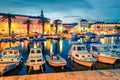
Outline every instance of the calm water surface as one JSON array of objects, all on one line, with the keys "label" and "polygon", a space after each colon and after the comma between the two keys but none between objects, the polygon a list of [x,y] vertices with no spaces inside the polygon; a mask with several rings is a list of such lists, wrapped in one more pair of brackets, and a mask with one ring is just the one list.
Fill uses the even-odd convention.
[{"label": "calm water surface", "polygon": [[[51,66],[46,62],[44,65],[44,73],[54,73],[61,72],[76,71],[83,71],[90,70],[92,69],[78,64],[74,62],[69,60],[68,58],[68,54],[67,54],[70,48],[70,44],[68,43],[72,40],[56,40],[48,39],[48,40],[41,42],[30,42],[26,40],[23,42],[14,42],[16,43],[8,42],[1,42],[0,45],[0,49],[2,50],[6,48],[11,46],[11,47],[19,45],[23,48],[22,49],[21,51],[24,58],[23,61],[25,63],[28,57],[30,49],[31,48],[41,47],[43,51],[43,55],[45,58],[45,55],[59,54],[64,58],[65,58],[67,62],[67,66],[63,69],[60,67],[56,68]],[[17,75],[32,74],[43,73],[39,70],[40,71],[36,71],[30,70],[29,72],[29,68],[23,64],[24,65],[20,66],[15,69],[11,71],[10,71],[3,76],[13,75]],[[95,40],[99,41],[104,44],[108,44],[113,43],[120,40],[119,37],[107,37],[103,38],[94,40],[97,41]],[[113,65],[105,64],[98,62],[97,61],[96,68],[97,70],[102,69],[110,69],[114,68]],[[83,42],[87,41],[83,38],[79,38],[81,39],[73,39],[76,41]],[[87,46],[87,47],[89,51],[89,46]]]}]

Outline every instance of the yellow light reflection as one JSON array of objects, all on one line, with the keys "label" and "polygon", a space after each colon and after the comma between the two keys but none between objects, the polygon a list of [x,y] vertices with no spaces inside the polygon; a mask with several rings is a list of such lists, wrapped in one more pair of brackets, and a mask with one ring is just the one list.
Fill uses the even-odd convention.
[{"label": "yellow light reflection", "polygon": [[53,47],[51,43],[50,50],[50,55],[54,54],[53,53]]},{"label": "yellow light reflection", "polygon": [[63,40],[60,40],[60,44],[59,42],[60,48],[60,52],[62,52],[63,46]]},{"label": "yellow light reflection", "polygon": [[37,48],[37,45],[34,41],[34,45],[33,48]]},{"label": "yellow light reflection", "polygon": [[14,43],[10,42],[4,43],[6,42],[1,42],[1,45],[3,46],[0,47],[2,51],[3,50],[6,48],[14,47],[15,46],[19,46],[19,42]]},{"label": "yellow light reflection", "polygon": [[49,51],[50,50],[51,44],[51,40],[47,40],[46,43],[47,44],[46,47]]}]

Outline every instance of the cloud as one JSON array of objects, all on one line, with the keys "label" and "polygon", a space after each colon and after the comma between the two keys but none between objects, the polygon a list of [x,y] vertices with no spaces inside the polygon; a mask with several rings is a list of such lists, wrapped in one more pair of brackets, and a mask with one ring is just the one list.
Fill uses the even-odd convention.
[{"label": "cloud", "polygon": [[70,15],[68,16],[64,16],[64,18],[78,18],[83,16],[77,15]]},{"label": "cloud", "polygon": [[40,10],[43,9],[44,9],[45,16],[49,18],[54,20],[55,19],[61,19],[67,22],[74,21],[76,21],[80,19],[88,19],[88,21],[92,21],[105,20],[114,20],[112,21],[119,20],[120,18],[119,19],[120,11],[120,1],[118,0],[87,0],[0,0],[0,12],[11,13],[16,14],[33,15],[40,15]]},{"label": "cloud", "polygon": [[74,0],[76,1],[70,0],[63,0],[65,1],[61,0],[7,0],[7,3],[5,3],[5,0],[3,2],[2,0],[0,1],[1,3],[0,7],[1,6],[6,7],[6,6],[10,8],[15,8],[13,7],[17,8],[21,8],[28,7],[29,10],[29,7],[33,7],[35,9],[42,8],[47,9],[49,12],[52,11],[50,12],[54,11],[58,11],[56,12],[63,11],[68,11],[74,9],[91,9],[92,7],[87,1],[83,0]]}]

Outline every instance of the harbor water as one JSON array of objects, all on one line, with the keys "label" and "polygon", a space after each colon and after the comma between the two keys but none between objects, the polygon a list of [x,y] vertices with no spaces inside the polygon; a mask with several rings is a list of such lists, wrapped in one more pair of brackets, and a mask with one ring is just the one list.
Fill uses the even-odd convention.
[{"label": "harbor water", "polygon": [[[72,61],[68,59],[68,53],[71,46],[69,42],[73,40],[62,39],[58,40],[48,39],[46,41],[32,42],[31,42],[27,40],[25,40],[22,42],[16,41],[18,42],[0,42],[0,49],[1,51],[5,49],[6,48],[11,47],[18,46],[18,45],[22,47],[21,52],[22,52],[23,60],[23,64],[20,66],[19,66],[15,69],[4,74],[3,76],[21,75],[30,74],[37,74],[54,73],[64,72],[79,71],[85,71],[92,70],[94,69],[92,69],[88,67],[83,66]],[[54,67],[50,66],[46,61],[45,63],[43,67],[44,67],[44,72],[43,72],[40,70],[36,71],[32,70],[29,70],[29,67],[25,66],[26,61],[29,55],[30,49],[31,48],[36,48],[39,47],[37,48],[41,47],[42,48],[43,56],[45,57],[47,55],[58,54],[62,56],[67,62],[67,64],[64,68],[63,70],[61,67]],[[102,38],[95,38],[91,39],[94,41],[98,41],[104,44],[108,44],[107,45],[112,43],[112,44],[116,42],[119,42],[120,41],[120,37],[106,37]],[[109,69],[115,69],[115,67],[113,65],[101,63],[99,62],[96,63],[96,68],[94,70],[98,70]],[[80,43],[87,41],[83,38],[79,38],[81,39],[74,39],[74,41],[75,41],[82,42]],[[90,47],[88,44],[87,46],[88,52],[90,48]]]}]

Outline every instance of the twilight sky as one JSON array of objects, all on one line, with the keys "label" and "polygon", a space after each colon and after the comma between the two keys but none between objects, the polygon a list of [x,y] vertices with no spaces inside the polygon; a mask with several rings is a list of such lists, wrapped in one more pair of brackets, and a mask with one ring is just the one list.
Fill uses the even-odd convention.
[{"label": "twilight sky", "polygon": [[42,8],[44,11],[45,17],[47,17],[51,19],[51,20],[60,19],[65,23],[73,22],[77,22],[81,19],[86,19],[91,22],[96,21],[103,21],[112,22],[116,22],[120,21],[120,0],[0,0],[0,12],[4,13],[21,14],[27,15],[31,15],[35,16],[40,15],[40,12]]}]

